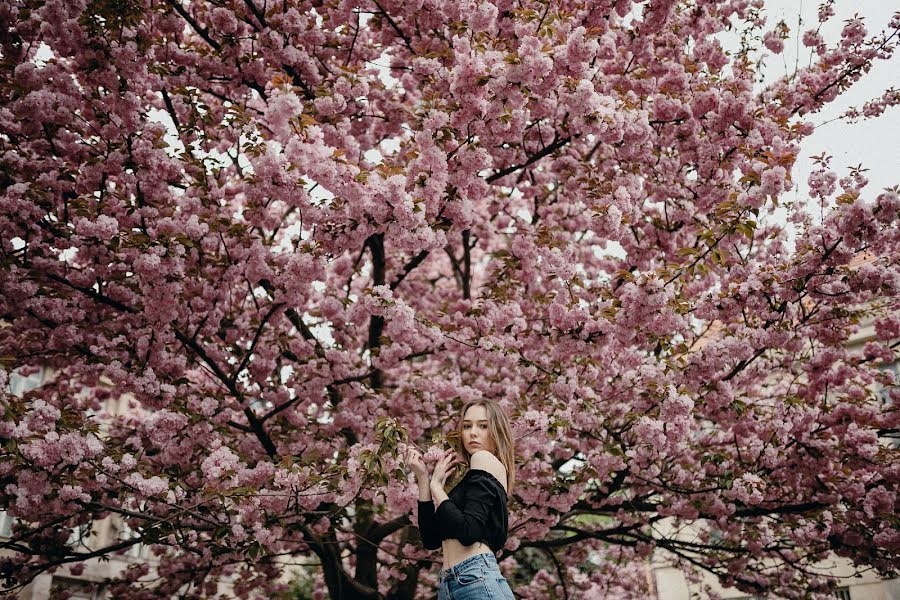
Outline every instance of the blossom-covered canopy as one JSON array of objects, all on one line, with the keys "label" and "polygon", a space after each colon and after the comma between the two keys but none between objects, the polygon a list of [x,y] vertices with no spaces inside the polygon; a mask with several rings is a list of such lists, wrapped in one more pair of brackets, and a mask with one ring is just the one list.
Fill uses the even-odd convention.
[{"label": "blossom-covered canopy", "polygon": [[[896,391],[889,370],[900,337],[898,192],[867,189],[863,170],[835,174],[824,156],[809,180],[810,200],[788,202],[792,168],[817,112],[897,48],[900,13],[889,24],[848,20],[832,44],[819,31],[834,12],[827,0],[807,32],[767,21],[762,0],[365,0],[40,0],[10,0],[0,10],[0,389],[13,369],[48,367],[53,377],[22,397],[0,392],[0,507],[17,520],[0,565],[4,588],[15,591],[42,572],[147,544],[158,557],[157,578],[137,563],[110,588],[117,598],[213,597],[220,581],[244,599],[285,594],[286,565],[304,563],[310,585],[333,598],[414,598],[432,594],[437,567],[410,524],[417,493],[399,459],[405,443],[439,451],[462,401],[496,398],[513,418],[519,464],[502,567],[521,597],[645,598],[648,583],[643,564],[654,553],[753,594],[812,597],[830,584],[810,566],[835,555],[887,575],[899,564],[898,451],[883,439],[897,433]],[[811,59],[770,85],[757,86],[758,61],[797,39]],[[89,550],[65,544],[71,533],[112,515],[127,522],[130,536]],[[898,101],[890,90],[849,116],[874,117]],[[858,350],[846,345],[864,319],[873,323],[874,337]],[[738,51],[726,52],[723,38],[740,38]]]}]

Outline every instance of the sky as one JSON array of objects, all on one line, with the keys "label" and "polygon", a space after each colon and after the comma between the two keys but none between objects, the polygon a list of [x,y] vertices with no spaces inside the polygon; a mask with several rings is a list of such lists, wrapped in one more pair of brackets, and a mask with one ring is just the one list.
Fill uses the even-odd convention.
[{"label": "sky", "polygon": [[[806,118],[816,126],[815,132],[803,142],[793,175],[796,185],[792,193],[792,198],[801,199],[806,195],[808,174],[814,169],[810,157],[824,152],[833,156],[831,166],[840,177],[846,174],[848,167],[861,164],[870,170],[866,173],[870,183],[866,190],[872,199],[885,188],[900,184],[900,107],[889,108],[879,117],[850,124],[843,120],[834,120],[852,106],[860,107],[866,102],[881,95],[888,88],[900,89],[900,54],[896,54],[890,60],[881,62],[852,87],[832,103],[825,106],[821,111]],[[771,57],[766,63],[766,78],[773,80],[792,72],[798,56],[798,37],[803,31],[816,27],[818,2],[810,0],[766,0],[765,10],[768,16],[767,30],[783,19],[792,29],[782,57]],[[844,20],[856,14],[863,17],[871,35],[885,29],[895,11],[900,10],[900,4],[894,0],[836,0],[834,6],[836,14],[821,32],[826,42],[830,44],[839,39]],[[799,44],[799,62],[801,66],[808,63],[811,51]],[[798,29],[798,17],[802,20]]]}]

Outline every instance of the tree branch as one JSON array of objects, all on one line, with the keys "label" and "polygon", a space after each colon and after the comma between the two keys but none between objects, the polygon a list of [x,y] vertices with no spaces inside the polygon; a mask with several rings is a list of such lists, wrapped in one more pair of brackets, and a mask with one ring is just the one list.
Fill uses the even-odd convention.
[{"label": "tree branch", "polygon": [[429,250],[422,250],[408,262],[404,266],[402,272],[398,274],[394,280],[390,285],[390,290],[395,290],[410,272],[414,270],[418,265],[422,263],[429,254]]},{"label": "tree branch", "polygon": [[557,138],[552,143],[530,157],[523,164],[509,166],[486,178],[487,183],[491,183],[507,175],[530,165],[569,143],[573,138],[570,136],[561,139]]},{"label": "tree branch", "polygon": [[[372,273],[374,286],[385,285],[385,260],[384,233],[375,233],[366,240],[366,244],[372,255]],[[370,351],[380,347],[382,334],[384,327],[384,317],[380,315],[373,315],[370,319],[366,348]],[[376,390],[381,388],[383,381],[381,370],[375,369],[370,377],[371,387]]]},{"label": "tree branch", "polygon": [[258,326],[251,344],[241,363],[234,372],[230,380],[230,385],[234,387],[240,374],[244,370],[252,355],[260,338],[265,325],[278,309],[284,306],[284,303],[274,303],[263,318]]},{"label": "tree branch", "polygon": [[402,31],[393,19],[385,10],[377,0],[373,0],[374,3],[378,8],[380,12],[387,20],[390,25],[402,40],[411,54],[416,55],[415,51],[412,47],[410,38]]}]

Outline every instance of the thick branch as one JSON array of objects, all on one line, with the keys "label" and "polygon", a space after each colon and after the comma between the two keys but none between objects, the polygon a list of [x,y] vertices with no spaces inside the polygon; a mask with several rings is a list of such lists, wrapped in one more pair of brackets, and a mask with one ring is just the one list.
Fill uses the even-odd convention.
[{"label": "thick branch", "polygon": [[[239,403],[243,405],[245,401],[244,396],[237,387],[218,365],[208,357],[202,347],[195,341],[176,328],[173,328],[177,338],[186,346],[196,353],[213,371]],[[259,420],[251,408],[247,406],[243,408],[243,412],[248,421],[251,430],[257,438],[270,458],[275,459],[278,455],[276,447],[263,427],[263,423]]]},{"label": "thick branch", "polygon": [[[374,286],[385,285],[385,260],[384,237],[383,233],[372,234],[365,242],[372,255],[372,264],[373,282]],[[384,327],[384,317],[379,315],[373,315],[370,320],[366,349],[372,350],[380,347],[382,334]],[[381,371],[376,369],[372,374],[370,381],[372,389],[377,390],[381,388],[383,380]]]},{"label": "thick branch", "polygon": [[564,146],[572,140],[571,136],[560,139],[555,139],[552,143],[530,157],[524,163],[517,165],[513,165],[503,169],[494,174],[487,177],[486,182],[491,183],[502,178],[509,174],[526,167]]},{"label": "thick branch", "polygon": [[408,262],[404,266],[402,272],[398,274],[394,280],[390,285],[390,290],[395,290],[410,272],[414,270],[418,265],[422,263],[429,254],[429,250],[422,250]]},{"label": "thick branch", "polygon": [[469,242],[470,238],[470,230],[467,229],[462,232],[463,252],[462,278],[463,286],[463,295],[464,299],[471,299],[471,247]]},{"label": "thick branch", "polygon": [[307,526],[301,526],[305,541],[319,558],[322,564],[324,578],[331,597],[350,600],[381,600],[381,595],[376,588],[363,585],[348,574],[344,568],[339,551],[340,549],[333,535],[327,540],[320,540]]},{"label": "thick branch", "polygon": [[266,324],[278,309],[285,305],[283,303],[274,303],[259,324],[255,333],[253,340],[242,361],[230,379],[231,386],[235,385],[240,374],[246,367],[254,351],[261,336],[263,330]]},{"label": "thick branch", "polygon": [[392,28],[404,42],[404,44],[411,54],[415,55],[416,53],[412,47],[410,38],[401,30],[397,24],[377,0],[372,0],[378,8],[381,14],[385,17]]},{"label": "thick branch", "polygon": [[262,11],[258,8],[252,0],[244,0],[245,4],[251,11],[258,21],[262,27],[267,27],[265,16]]},{"label": "thick branch", "polygon": [[176,11],[206,43],[216,51],[220,50],[220,46],[209,34],[208,30],[199,25],[199,24],[184,8],[178,0],[165,0],[169,5],[173,7]]}]

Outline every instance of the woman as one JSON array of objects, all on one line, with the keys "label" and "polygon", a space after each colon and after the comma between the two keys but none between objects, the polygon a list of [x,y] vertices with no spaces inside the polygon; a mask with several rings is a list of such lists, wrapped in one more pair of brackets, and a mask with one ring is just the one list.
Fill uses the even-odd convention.
[{"label": "woman", "polygon": [[515,599],[508,584],[501,574],[494,554],[505,545],[508,526],[507,502],[515,477],[513,441],[507,416],[496,402],[488,399],[468,402],[461,408],[457,431],[462,443],[462,456],[470,468],[460,482],[447,495],[445,485],[452,467],[461,462],[454,450],[446,450],[438,460],[430,479],[420,453],[414,447],[407,450],[407,463],[416,476],[419,490],[418,523],[424,546],[428,549],[442,547],[443,565],[440,573],[438,600],[484,600]]}]

